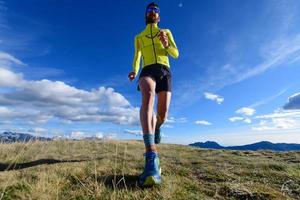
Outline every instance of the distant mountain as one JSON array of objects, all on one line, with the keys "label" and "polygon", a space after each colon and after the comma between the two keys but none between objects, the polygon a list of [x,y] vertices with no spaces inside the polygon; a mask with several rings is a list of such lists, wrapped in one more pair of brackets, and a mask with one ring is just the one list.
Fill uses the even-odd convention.
[{"label": "distant mountain", "polygon": [[225,148],[221,146],[217,143],[212,141],[206,141],[205,143],[201,142],[198,142],[191,144],[188,145],[193,146],[204,148],[213,149],[223,149]]},{"label": "distant mountain", "polygon": [[256,143],[247,145],[239,146],[234,146],[224,147],[219,145],[218,143],[210,141],[206,141],[208,142],[198,142],[188,145],[202,148],[215,149],[220,149],[239,150],[253,150],[251,151],[264,150],[283,151],[289,151],[300,150],[300,144],[296,144],[278,143],[272,143],[267,141],[263,141]]},{"label": "distant mountain", "polygon": [[34,136],[30,134],[21,133],[11,132],[2,132],[4,133],[0,133],[0,142],[8,143],[17,142],[25,142],[37,140],[42,141],[49,141],[53,139],[49,138],[36,136]]}]

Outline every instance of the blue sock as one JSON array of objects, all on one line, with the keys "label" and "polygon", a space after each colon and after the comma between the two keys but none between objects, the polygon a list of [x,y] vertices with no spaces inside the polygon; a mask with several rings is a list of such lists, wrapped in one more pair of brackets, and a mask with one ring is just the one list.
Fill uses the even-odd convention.
[{"label": "blue sock", "polygon": [[146,147],[147,148],[148,148],[153,145],[154,145],[154,134],[143,134],[144,143]]}]

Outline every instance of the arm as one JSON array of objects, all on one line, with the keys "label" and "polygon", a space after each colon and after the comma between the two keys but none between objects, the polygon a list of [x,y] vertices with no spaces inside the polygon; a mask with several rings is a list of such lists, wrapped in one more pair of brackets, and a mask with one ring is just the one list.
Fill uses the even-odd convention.
[{"label": "arm", "polygon": [[137,36],[135,36],[134,42],[134,46],[135,50],[133,62],[133,73],[134,71],[136,75],[137,74],[139,70],[140,64],[141,53],[141,49],[139,41]]},{"label": "arm", "polygon": [[179,53],[175,42],[171,32],[169,29],[166,29],[166,31],[168,38],[169,45],[166,49],[166,50],[170,56],[171,55],[173,58],[177,59],[179,55]]}]

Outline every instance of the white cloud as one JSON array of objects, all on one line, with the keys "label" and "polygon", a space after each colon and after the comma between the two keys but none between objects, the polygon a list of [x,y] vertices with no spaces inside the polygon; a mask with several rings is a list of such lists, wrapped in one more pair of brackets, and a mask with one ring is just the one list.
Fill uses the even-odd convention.
[{"label": "white cloud", "polygon": [[31,133],[40,134],[48,132],[46,131],[48,130],[43,128],[37,127],[31,129],[29,129],[28,132]]},{"label": "white cloud", "polygon": [[82,139],[85,135],[85,133],[80,131],[72,131],[70,137],[76,139]]},{"label": "white cloud", "polygon": [[123,131],[126,133],[136,135],[143,135],[143,132],[140,130],[129,130],[127,129]]},{"label": "white cloud", "polygon": [[[115,92],[113,88],[100,87],[89,91],[76,88],[61,81],[51,81],[46,79],[40,80],[25,80],[22,74],[13,72],[8,66],[0,67],[0,106],[2,106],[0,113],[0,120],[12,120],[21,119],[25,122],[32,123],[45,123],[49,120],[55,118],[60,120],[63,122],[109,122],[117,124],[126,124],[139,125],[139,108],[131,106],[127,99],[119,93]],[[10,58],[14,63],[15,61],[12,57],[2,53],[2,58],[6,59]]]},{"label": "white cloud", "polygon": [[286,88],[281,90],[276,94],[267,98],[265,98],[262,100],[256,102],[250,105],[249,107],[253,108],[257,108],[256,107],[264,105],[272,101],[278,97],[284,94],[288,89],[289,88]]},{"label": "white cloud", "polygon": [[7,115],[11,113],[11,112],[8,108],[0,106],[0,116],[3,115]]},{"label": "white cloud", "polygon": [[21,74],[17,74],[7,69],[3,68],[2,69],[0,65],[0,87],[20,87],[23,83],[23,78]]},{"label": "white cloud", "polygon": [[117,136],[117,134],[115,133],[107,133],[106,136],[105,134],[103,139],[110,140],[112,140],[116,138]]},{"label": "white cloud", "polygon": [[290,118],[275,118],[274,117],[273,122],[277,128],[282,129],[288,129],[296,127],[297,123],[298,122],[294,119]]},{"label": "white cloud", "polygon": [[244,107],[239,109],[235,112],[238,114],[246,115],[247,116],[251,116],[255,113],[255,109],[246,107]]},{"label": "white cloud", "polygon": [[272,113],[263,115],[259,115],[254,118],[259,119],[266,119],[279,118],[292,117],[299,118],[300,116],[300,111],[290,111],[280,110],[276,110]]},{"label": "white cloud", "polygon": [[211,125],[211,123],[207,121],[203,120],[198,120],[194,122],[196,123],[195,124],[199,125],[203,125],[208,126],[206,125]]},{"label": "white cloud", "polygon": [[243,121],[246,123],[250,124],[252,121],[251,119],[247,118],[246,117]]},{"label": "white cloud", "polygon": [[256,125],[252,127],[252,130],[258,131],[273,130],[295,130],[300,128],[300,111],[292,111],[280,110],[280,109],[273,112],[273,113],[262,115],[256,116],[255,118],[260,120],[259,124]]},{"label": "white cloud", "polygon": [[269,130],[280,130],[291,129],[299,127],[299,123],[300,121],[294,120],[296,119],[288,118],[274,118],[269,121],[261,121],[259,125],[257,126],[252,127],[252,130],[260,131]]},{"label": "white cloud", "polygon": [[97,137],[99,139],[103,139],[104,138],[104,134],[101,132],[97,132],[96,134],[95,132],[95,137]]},{"label": "white cloud", "polygon": [[13,56],[5,52],[1,51],[0,52],[0,67],[6,66],[9,67],[13,65],[13,64],[20,65],[27,65],[25,64],[21,61]]},{"label": "white cloud", "polygon": [[211,93],[207,92],[204,93],[205,98],[216,102],[219,104],[221,104],[224,100],[224,98],[216,94]]},{"label": "white cloud", "polygon": [[181,1],[178,5],[178,7],[182,8],[183,7],[183,3]]},{"label": "white cloud", "polygon": [[169,118],[167,118],[166,123],[186,123],[187,121],[188,120],[184,117],[179,118],[171,117]]},{"label": "white cloud", "polygon": [[243,117],[230,117],[229,119],[231,122],[240,121],[244,119]]},{"label": "white cloud", "polygon": [[300,59],[300,55],[297,57],[296,57],[289,62],[288,64],[293,64],[299,61]]},{"label": "white cloud", "polygon": [[174,126],[167,124],[163,124],[162,127],[167,128],[174,128]]},{"label": "white cloud", "polygon": [[[12,124],[12,122],[8,120],[2,120],[1,122],[0,120],[0,124],[5,125]],[[3,128],[2,126],[1,128]],[[0,128],[0,130],[1,130],[1,129]]]},{"label": "white cloud", "polygon": [[169,117],[171,118],[167,118],[165,123],[175,123],[175,118],[173,117]]},{"label": "white cloud", "polygon": [[266,47],[265,53],[267,58],[264,62],[247,71],[245,74],[241,75],[239,79],[242,80],[253,76],[262,73],[268,69],[279,65],[294,58],[297,53],[300,49],[300,34],[293,38],[280,38],[276,41],[273,42],[270,46]]},{"label": "white cloud", "polygon": [[285,104],[283,108],[287,110],[291,110],[295,109],[296,111],[296,109],[300,110],[300,93],[296,93],[294,94],[288,98],[288,102]]},{"label": "white cloud", "polygon": [[[297,27],[298,18],[299,2],[293,1],[290,2],[286,1],[285,3],[281,2],[279,4],[289,4],[283,9],[279,5],[277,11],[271,8],[272,14],[269,19],[268,23],[273,25],[272,31],[266,30],[264,36],[255,33],[251,31],[240,38],[240,34],[234,37],[239,48],[236,53],[229,54],[227,59],[223,63],[219,63],[215,60],[211,63],[203,63],[201,57],[198,53],[190,54],[190,58],[196,65],[194,70],[201,70],[204,64],[207,66],[207,70],[199,76],[199,73],[189,74],[190,79],[181,81],[175,93],[176,99],[175,105],[180,108],[184,105],[193,104],[200,98],[193,94],[201,93],[208,90],[212,90],[216,91],[233,84],[238,83],[247,79],[265,72],[276,67],[285,67],[292,61],[299,59],[300,43],[300,33],[288,32],[289,28]],[[245,51],[244,48],[251,40],[256,42],[249,45],[251,45],[256,43],[260,45],[254,45],[249,55],[249,51]],[[244,60],[249,60],[250,56],[260,62],[256,64],[245,63]],[[277,4],[277,3],[273,0],[271,4]],[[258,19],[265,16],[261,16],[257,15]],[[230,37],[226,40],[230,42]],[[244,36],[248,37],[246,41]]]},{"label": "white cloud", "polygon": [[249,124],[253,121],[252,120],[248,118],[240,117],[231,117],[230,116],[229,121],[234,122],[238,121],[242,121]]}]

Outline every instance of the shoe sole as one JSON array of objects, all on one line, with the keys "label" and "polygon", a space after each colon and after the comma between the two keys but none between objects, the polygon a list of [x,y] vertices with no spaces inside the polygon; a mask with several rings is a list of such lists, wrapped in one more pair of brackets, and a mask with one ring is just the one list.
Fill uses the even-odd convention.
[{"label": "shoe sole", "polygon": [[147,177],[143,185],[144,186],[149,186],[160,185],[161,183],[161,182],[156,180],[154,177],[155,176],[150,176],[148,177]]}]

